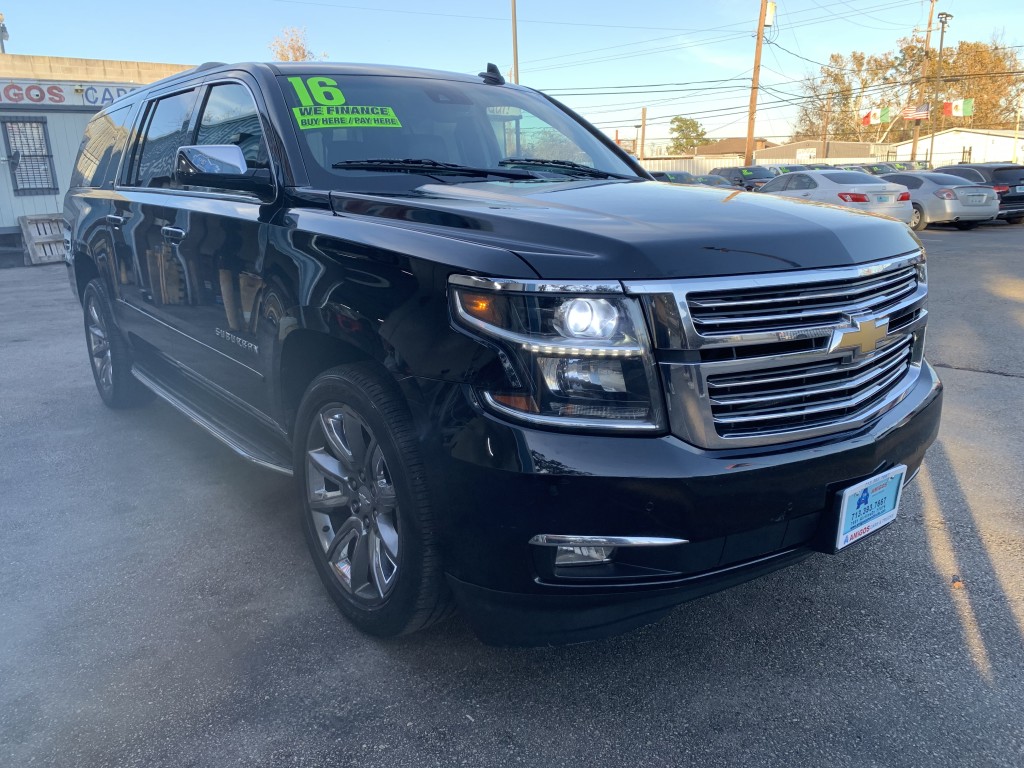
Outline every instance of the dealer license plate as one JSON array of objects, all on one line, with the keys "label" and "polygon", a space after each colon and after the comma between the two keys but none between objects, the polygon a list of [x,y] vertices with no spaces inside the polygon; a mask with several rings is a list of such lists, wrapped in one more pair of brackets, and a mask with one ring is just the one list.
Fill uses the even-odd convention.
[{"label": "dealer license plate", "polygon": [[885,472],[875,476],[845,490],[842,495],[836,546],[837,551],[892,522],[896,517],[907,469],[906,465],[899,465]]},{"label": "dealer license plate", "polygon": [[875,198],[877,203],[887,203],[892,201],[892,195],[876,195]]},{"label": "dealer license plate", "polygon": [[985,195],[968,195],[966,200],[970,203],[982,203],[985,199]]},{"label": "dealer license plate", "polygon": [[1016,192],[1019,193],[1024,193],[1024,186],[1017,186],[1016,188]]}]

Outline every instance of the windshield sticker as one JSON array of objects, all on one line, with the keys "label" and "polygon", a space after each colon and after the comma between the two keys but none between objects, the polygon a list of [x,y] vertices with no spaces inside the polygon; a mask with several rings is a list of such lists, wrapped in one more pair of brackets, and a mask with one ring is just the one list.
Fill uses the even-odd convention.
[{"label": "windshield sticker", "polygon": [[741,169],[741,174],[744,176],[749,176],[753,175],[753,171],[748,169]]},{"label": "windshield sticker", "polygon": [[288,80],[291,85],[301,106],[292,109],[299,130],[334,128],[362,127],[375,128],[399,128],[403,126],[390,106],[358,106],[346,104],[346,100],[336,81],[326,77],[310,77],[305,79],[291,76]]}]

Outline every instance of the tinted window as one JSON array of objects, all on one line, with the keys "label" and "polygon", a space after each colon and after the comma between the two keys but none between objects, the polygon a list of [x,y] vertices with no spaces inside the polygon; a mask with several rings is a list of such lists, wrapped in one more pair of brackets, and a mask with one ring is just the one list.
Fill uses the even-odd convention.
[{"label": "tinted window", "polygon": [[962,185],[970,180],[948,173],[928,173],[926,174],[921,174],[921,177],[936,184],[944,186],[951,186]]},{"label": "tinted window", "polygon": [[1004,168],[993,171],[993,181],[998,184],[1014,185],[1019,184],[1024,184],[1024,167],[1019,167],[1015,168]]},{"label": "tinted window", "polygon": [[867,173],[857,171],[839,171],[835,172],[824,172],[823,177],[835,183],[844,185],[865,184],[863,183],[875,184],[879,183],[879,179]]},{"label": "tinted window", "polygon": [[747,180],[758,179],[769,179],[774,178],[773,174],[767,169],[763,167],[758,166],[756,167],[748,167],[740,168],[739,171],[742,177]]},{"label": "tinted window", "polygon": [[127,123],[131,110],[129,105],[108,113],[102,113],[91,120],[86,129],[72,174],[70,187],[111,187],[128,135],[128,127]]},{"label": "tinted window", "polygon": [[179,147],[190,143],[186,134],[196,96],[196,91],[189,91],[162,99],[150,105],[144,134],[138,156],[135,173],[129,183],[137,186],[156,187],[169,187],[174,160]]},{"label": "tinted window", "polygon": [[269,168],[267,148],[256,104],[249,90],[239,83],[226,83],[212,86],[209,90],[199,122],[195,143],[201,145],[234,145],[241,148],[249,168]]},{"label": "tinted window", "polygon": [[805,174],[795,174],[789,188],[791,190],[798,190],[815,189],[818,185],[812,178]]},{"label": "tinted window", "polygon": [[903,174],[888,174],[881,177],[888,181],[900,184],[907,187],[909,189],[917,189],[921,187],[923,183],[923,181],[920,177]]},{"label": "tinted window", "polygon": [[765,193],[769,193],[783,191],[791,181],[791,176],[784,174],[760,187],[760,192]]},{"label": "tinted window", "polygon": [[981,182],[985,181],[985,177],[978,171],[968,168],[944,168],[940,170],[944,173],[955,175],[969,180]]}]

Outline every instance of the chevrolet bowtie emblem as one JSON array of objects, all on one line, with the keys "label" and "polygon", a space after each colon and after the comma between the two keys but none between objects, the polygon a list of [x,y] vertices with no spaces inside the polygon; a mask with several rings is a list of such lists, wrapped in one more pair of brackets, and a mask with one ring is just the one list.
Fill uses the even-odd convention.
[{"label": "chevrolet bowtie emblem", "polygon": [[878,343],[887,336],[889,318],[873,319],[863,319],[851,318],[854,327],[848,328],[838,328],[833,331],[829,347],[830,353],[845,349],[854,349],[858,355],[865,355],[874,351]]}]

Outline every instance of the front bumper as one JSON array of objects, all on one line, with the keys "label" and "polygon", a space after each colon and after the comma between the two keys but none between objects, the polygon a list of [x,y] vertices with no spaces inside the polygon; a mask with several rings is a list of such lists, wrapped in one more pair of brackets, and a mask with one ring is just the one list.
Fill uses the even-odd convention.
[{"label": "front bumper", "polygon": [[[829,549],[836,525],[835,496],[840,490],[896,464],[905,463],[913,476],[937,433],[941,408],[941,382],[926,364],[915,386],[897,406],[867,427],[832,437],[765,449],[706,451],[671,437],[629,437],[573,434],[512,426],[479,412],[455,384],[430,398],[437,406],[425,446],[439,516],[440,540],[450,583],[472,625],[484,640],[501,644],[531,644],[579,641],[612,634],[655,620],[676,604],[733,585],[796,562],[817,549]],[[538,534],[669,537],[688,540],[684,545],[628,550],[610,567],[554,568],[553,548],[528,544]]]}]

